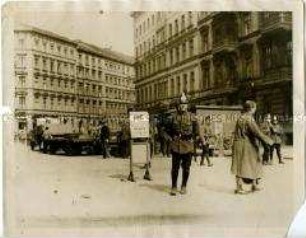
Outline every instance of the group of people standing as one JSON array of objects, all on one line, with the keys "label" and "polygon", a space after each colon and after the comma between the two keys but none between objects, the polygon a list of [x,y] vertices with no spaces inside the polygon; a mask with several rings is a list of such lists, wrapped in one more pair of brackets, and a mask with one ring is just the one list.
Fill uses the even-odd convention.
[{"label": "group of people standing", "polygon": [[272,122],[271,119],[271,115],[267,114],[265,117],[263,122],[260,127],[263,132],[266,136],[270,137],[273,139],[274,143],[272,146],[268,146],[264,144],[263,163],[264,165],[273,164],[273,158],[274,150],[277,150],[276,151],[280,165],[284,163],[281,152],[281,148],[283,131],[282,127],[280,125],[276,116],[273,117]]}]

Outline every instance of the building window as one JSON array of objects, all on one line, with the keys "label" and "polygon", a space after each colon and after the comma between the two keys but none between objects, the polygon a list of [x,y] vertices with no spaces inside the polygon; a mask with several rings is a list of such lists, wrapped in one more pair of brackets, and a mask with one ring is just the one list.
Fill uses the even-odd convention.
[{"label": "building window", "polygon": [[50,101],[51,109],[53,109],[54,105],[54,98],[52,97],[51,96]]},{"label": "building window", "polygon": [[39,39],[37,38],[34,39],[35,45],[37,48],[39,45]]},{"label": "building window", "polygon": [[190,91],[193,92],[195,91],[195,81],[194,72],[192,72],[194,71],[190,72]]},{"label": "building window", "polygon": [[292,41],[288,41],[290,42],[287,42],[286,46],[287,48],[286,47],[287,53],[287,65],[292,65]]},{"label": "building window", "polygon": [[74,73],[74,65],[72,63],[70,66],[70,74],[73,75]]},{"label": "building window", "polygon": [[20,87],[24,87],[25,85],[25,76],[19,76],[19,85]]},{"label": "building window", "polygon": [[179,62],[180,60],[180,50],[178,46],[176,49],[176,62]]},{"label": "building window", "polygon": [[170,49],[170,53],[169,51],[170,57],[170,66],[173,65],[173,49]]},{"label": "building window", "polygon": [[168,26],[169,30],[169,37],[173,36],[172,35],[172,24],[169,24],[169,28]]},{"label": "building window", "polygon": [[180,95],[181,91],[181,87],[180,76],[177,76],[176,80],[177,78],[177,91],[176,95]]},{"label": "building window", "polygon": [[37,69],[39,66],[39,57],[38,56],[34,56],[34,65]]},{"label": "building window", "polygon": [[57,50],[60,55],[61,51],[61,46],[59,45],[58,44],[57,49]]},{"label": "building window", "polygon": [[46,109],[47,107],[47,98],[45,97],[43,97],[43,108]]},{"label": "building window", "polygon": [[61,74],[61,62],[58,62],[57,65],[57,73]]},{"label": "building window", "polygon": [[185,41],[182,45],[182,59],[184,60],[186,57],[186,45]]},{"label": "building window", "polygon": [[178,34],[179,30],[178,20],[176,18],[175,23],[175,34]]},{"label": "building window", "polygon": [[16,62],[15,63],[16,67],[25,68],[26,64],[25,66],[26,63],[25,56],[20,56],[22,55],[18,56],[17,55]]},{"label": "building window", "polygon": [[24,39],[22,38],[21,37],[18,41],[19,46],[20,48],[24,48]]},{"label": "building window", "polygon": [[188,83],[187,78],[187,74],[184,74],[183,77],[183,90],[186,94],[187,93],[187,89]]},{"label": "building window", "polygon": [[190,57],[193,56],[194,52],[194,43],[193,39],[190,39],[189,42],[189,51]]},{"label": "building window", "polygon": [[243,25],[244,35],[247,35],[251,33],[251,13],[246,13],[245,15],[244,13],[243,20]]},{"label": "building window", "polygon": [[37,104],[39,103],[39,94],[36,93],[34,96],[34,103]]},{"label": "building window", "polygon": [[252,76],[252,58],[253,57],[249,56],[245,58],[245,67],[244,72],[245,70],[244,74],[246,78],[251,78]]},{"label": "building window", "polygon": [[43,50],[46,51],[47,51],[47,42],[43,42]]},{"label": "building window", "polygon": [[188,13],[188,17],[189,25],[193,24],[192,23],[192,13],[190,10]]},{"label": "building window", "polygon": [[51,60],[50,63],[50,71],[53,72],[54,72],[54,60]]},{"label": "building window", "polygon": [[170,80],[170,95],[171,97],[174,96],[174,87],[175,87],[174,83],[174,79],[172,77]]},{"label": "building window", "polygon": [[207,52],[209,48],[208,41],[208,31],[206,31],[202,33],[202,40],[203,52]]},{"label": "building window", "polygon": [[267,70],[271,68],[272,66],[272,51],[271,47],[272,48],[270,44],[269,45],[265,45],[263,48],[263,66],[264,70]]},{"label": "building window", "polygon": [[19,99],[19,104],[22,108],[26,103],[25,96],[20,96]]},{"label": "building window", "polygon": [[181,18],[181,30],[185,29],[185,15],[182,15]]},{"label": "building window", "polygon": [[38,76],[35,76],[35,80],[34,83],[37,84],[38,84],[38,80],[39,80]]},{"label": "building window", "polygon": [[43,70],[47,70],[47,63],[45,58],[43,58]]}]

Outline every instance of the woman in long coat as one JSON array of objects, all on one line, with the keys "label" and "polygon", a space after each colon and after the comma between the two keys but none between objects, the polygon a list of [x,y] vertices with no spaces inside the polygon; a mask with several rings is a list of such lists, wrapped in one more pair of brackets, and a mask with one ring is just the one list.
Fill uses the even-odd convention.
[{"label": "woman in long coat", "polygon": [[256,123],[253,116],[254,116],[256,109],[256,103],[252,101],[247,101],[244,105],[242,114],[237,121],[235,130],[234,135],[233,150],[231,171],[236,177],[237,188],[234,192],[241,194],[247,193],[248,192],[242,189],[243,181],[252,181],[252,191],[259,190],[258,186],[258,181],[261,177],[262,173],[262,169],[261,158],[259,151],[259,141],[265,144],[269,145],[273,145],[273,141],[262,133]]}]

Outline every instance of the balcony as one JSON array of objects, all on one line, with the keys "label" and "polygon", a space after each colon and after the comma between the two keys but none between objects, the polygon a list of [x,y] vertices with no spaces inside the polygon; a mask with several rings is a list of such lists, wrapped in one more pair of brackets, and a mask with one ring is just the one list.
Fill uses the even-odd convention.
[{"label": "balcony", "polygon": [[259,26],[262,33],[268,33],[277,31],[282,30],[291,30],[292,28],[292,13],[288,12],[272,12],[268,13],[261,13],[264,14],[269,14],[267,15],[261,15],[260,17]]},{"label": "balcony", "polygon": [[226,39],[226,38],[220,41],[216,42],[213,43],[213,52],[214,54],[219,53],[225,52],[223,53],[225,53],[234,51],[238,45],[238,41],[236,40],[230,39]]},{"label": "balcony", "polygon": [[264,73],[263,77],[262,77],[257,80],[256,79],[256,84],[263,86],[276,84],[274,83],[283,83],[287,82],[292,81],[292,67],[286,66],[283,67],[281,67],[274,69],[269,70]]}]

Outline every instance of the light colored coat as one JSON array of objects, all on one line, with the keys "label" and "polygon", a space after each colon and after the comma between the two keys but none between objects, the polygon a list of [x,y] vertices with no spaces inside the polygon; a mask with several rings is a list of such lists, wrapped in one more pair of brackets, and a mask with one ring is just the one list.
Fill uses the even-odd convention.
[{"label": "light colored coat", "polygon": [[250,113],[243,113],[237,121],[235,130],[234,134],[234,138],[232,156],[232,161],[231,172],[238,177],[244,178],[255,179],[260,178],[262,174],[262,168],[261,157],[259,153],[259,146],[258,140],[259,140],[266,144],[273,145],[273,141],[267,136],[262,133],[256,123],[253,117]]}]

